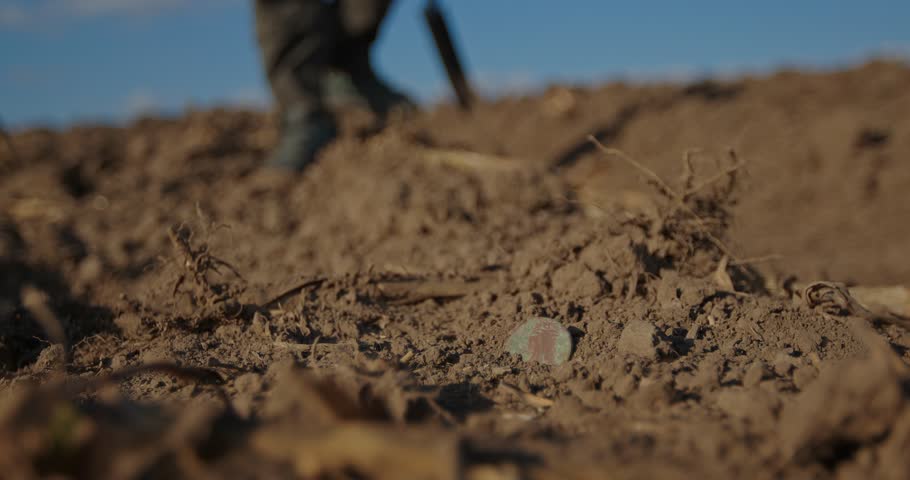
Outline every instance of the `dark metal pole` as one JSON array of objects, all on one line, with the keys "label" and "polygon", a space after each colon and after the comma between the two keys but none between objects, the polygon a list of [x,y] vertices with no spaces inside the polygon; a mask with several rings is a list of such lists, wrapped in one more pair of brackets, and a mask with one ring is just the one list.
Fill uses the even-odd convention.
[{"label": "dark metal pole", "polygon": [[451,37],[450,31],[442,11],[435,0],[429,0],[424,10],[424,16],[431,32],[438,52],[446,70],[447,75],[454,90],[460,107],[465,110],[470,110],[475,99],[473,91],[466,77]]}]

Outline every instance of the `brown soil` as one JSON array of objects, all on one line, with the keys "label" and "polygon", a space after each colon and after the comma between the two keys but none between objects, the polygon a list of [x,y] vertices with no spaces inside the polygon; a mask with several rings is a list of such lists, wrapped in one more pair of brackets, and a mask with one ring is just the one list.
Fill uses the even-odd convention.
[{"label": "brown soil", "polygon": [[[23,478],[59,473],[76,478],[807,478],[906,478],[910,469],[910,333],[895,325],[867,322],[854,312],[810,309],[794,286],[821,279],[866,285],[910,284],[906,246],[910,231],[910,67],[880,62],[837,73],[782,72],[770,77],[683,86],[613,84],[594,89],[555,87],[538,96],[482,104],[470,117],[446,105],[373,133],[362,114],[345,115],[345,136],[302,176],[259,168],[276,135],[272,118],[250,112],[190,112],[178,119],[142,119],[124,128],[77,126],[64,131],[30,130],[11,136],[16,153],[0,142],[0,392],[0,477]],[[554,367],[525,362],[502,349],[509,332],[530,316],[550,316],[569,328],[576,346],[569,363]],[[585,138],[590,134],[627,155],[603,153]]]}]

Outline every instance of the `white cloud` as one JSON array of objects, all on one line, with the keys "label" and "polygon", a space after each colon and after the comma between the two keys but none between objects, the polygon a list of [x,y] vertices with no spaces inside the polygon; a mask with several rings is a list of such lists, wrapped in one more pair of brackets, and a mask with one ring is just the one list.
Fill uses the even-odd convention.
[{"label": "white cloud", "polygon": [[244,108],[257,109],[263,109],[268,107],[271,102],[271,98],[269,92],[263,88],[259,87],[247,87],[230,93],[224,97],[224,102],[228,105]]},{"label": "white cloud", "polygon": [[686,83],[698,80],[706,75],[705,71],[693,65],[676,64],[670,65],[656,66],[644,69],[625,69],[617,77],[629,82],[644,83]]},{"label": "white cloud", "polygon": [[478,71],[471,79],[474,88],[483,96],[494,98],[512,94],[518,94],[527,93],[541,86],[541,82],[533,74],[523,71],[510,71],[502,72]]},{"label": "white cloud", "polygon": [[269,92],[263,88],[256,86],[247,87],[204,98],[186,98],[163,94],[147,86],[134,89],[119,102],[119,107],[115,115],[119,118],[133,118],[151,115],[160,115],[175,114],[186,108],[201,109],[224,107],[257,110],[263,110],[268,108],[271,102]]},{"label": "white cloud", "polygon": [[159,112],[162,108],[162,102],[151,92],[144,90],[136,90],[126,97],[124,104],[124,110],[128,116],[139,116]]},{"label": "white cloud", "polygon": [[[544,86],[545,82],[528,72],[517,70],[515,71],[480,71],[468,73],[468,79],[476,94],[482,97],[492,99],[510,95],[518,95],[530,93]],[[444,76],[441,83],[435,84],[431,87],[423,89],[425,93],[420,94],[419,98],[432,102],[447,101],[454,98],[454,93],[448,78]]]},{"label": "white cloud", "polygon": [[910,44],[896,41],[887,41],[882,43],[875,53],[879,56],[892,59],[905,61],[910,60]]}]

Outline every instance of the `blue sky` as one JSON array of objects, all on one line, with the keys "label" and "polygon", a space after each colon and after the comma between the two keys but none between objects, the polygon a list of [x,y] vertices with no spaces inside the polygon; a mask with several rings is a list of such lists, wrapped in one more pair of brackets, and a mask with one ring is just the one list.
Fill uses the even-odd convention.
[{"label": "blue sky", "polygon": [[[686,80],[694,77],[767,71],[782,66],[831,67],[854,63],[874,54],[910,58],[910,1],[777,0],[758,2],[722,1],[494,0],[441,0],[458,35],[458,43],[475,82],[488,94],[536,88],[554,81],[589,83],[618,78]],[[253,39],[251,0],[0,0],[0,119],[17,126],[89,120],[115,121],[146,111],[174,112],[189,105],[206,106],[221,104],[264,106],[269,100]],[[447,93],[445,80],[420,14],[423,0],[399,0],[386,24],[376,52],[376,64],[385,76],[427,102]]]}]

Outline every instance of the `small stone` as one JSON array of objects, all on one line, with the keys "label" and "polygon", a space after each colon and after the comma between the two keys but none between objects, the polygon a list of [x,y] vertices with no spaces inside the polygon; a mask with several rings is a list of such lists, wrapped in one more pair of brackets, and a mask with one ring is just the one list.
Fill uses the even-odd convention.
[{"label": "small stone", "polygon": [[553,379],[558,382],[562,383],[571,380],[575,376],[574,366],[570,363],[565,363],[557,367],[553,372]]},{"label": "small stone", "polygon": [[534,317],[517,327],[511,334],[506,343],[506,349],[509,353],[521,356],[524,361],[535,361],[542,364],[559,365],[567,361],[572,354],[572,339],[567,329],[558,322],[554,320],[542,317]]},{"label": "small stone", "polygon": [[626,354],[631,354],[647,358],[656,358],[658,353],[656,347],[656,328],[649,322],[642,320],[631,320],[624,328],[619,340],[618,345],[619,351]]}]

